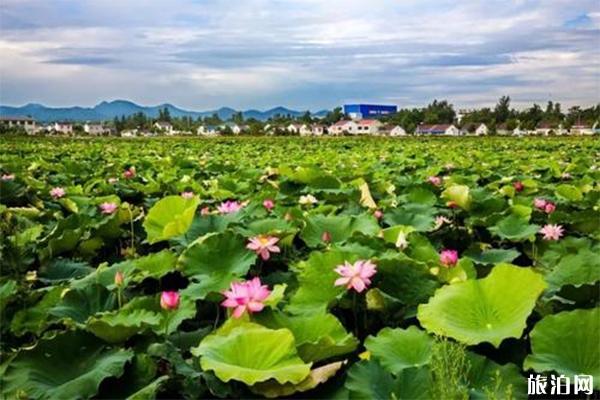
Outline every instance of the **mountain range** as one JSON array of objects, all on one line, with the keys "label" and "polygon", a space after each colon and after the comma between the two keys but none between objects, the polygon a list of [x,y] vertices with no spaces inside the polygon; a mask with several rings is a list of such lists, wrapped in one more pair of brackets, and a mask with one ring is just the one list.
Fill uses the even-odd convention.
[{"label": "mountain range", "polygon": [[[228,107],[222,107],[216,110],[204,111],[192,111],[182,109],[168,103],[155,106],[142,106],[127,100],[115,100],[110,102],[104,101],[93,107],[81,107],[77,106],[56,108],[33,103],[18,107],[0,105],[0,116],[29,116],[41,122],[58,121],[96,121],[111,120],[116,117],[127,116],[141,112],[152,118],[158,117],[160,109],[168,108],[171,117],[179,117],[186,116],[194,118],[210,116],[216,114],[223,120],[228,120],[237,111]],[[252,118],[263,121],[277,115],[297,117],[303,115],[304,111],[292,110],[281,106],[264,111],[252,109],[241,112],[246,119]],[[322,110],[311,115],[318,117],[326,115],[327,110]]]}]

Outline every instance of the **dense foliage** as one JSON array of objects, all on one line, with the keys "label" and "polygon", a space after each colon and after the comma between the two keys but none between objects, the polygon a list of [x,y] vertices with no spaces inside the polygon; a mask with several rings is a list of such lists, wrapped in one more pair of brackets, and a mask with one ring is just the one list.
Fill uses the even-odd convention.
[{"label": "dense foliage", "polygon": [[525,398],[529,373],[589,374],[600,385],[600,317],[598,303],[600,269],[599,142],[592,138],[462,138],[403,139],[367,138],[291,139],[287,138],[187,139],[54,139],[0,138],[0,282],[1,342],[0,387],[4,398],[160,398],[269,397],[401,399],[430,398]]}]

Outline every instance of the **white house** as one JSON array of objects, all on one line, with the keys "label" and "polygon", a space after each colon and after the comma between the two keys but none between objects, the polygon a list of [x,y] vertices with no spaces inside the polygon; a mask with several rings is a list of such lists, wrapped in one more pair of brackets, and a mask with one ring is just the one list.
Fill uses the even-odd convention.
[{"label": "white house", "polygon": [[362,119],[358,121],[357,120],[355,129],[350,131],[349,133],[354,134],[378,135],[380,127],[383,125],[379,120],[373,119]]},{"label": "white house", "polygon": [[570,134],[573,135],[590,135],[594,134],[594,128],[588,125],[585,125],[580,124],[576,125],[573,125],[570,130]]},{"label": "white house", "polygon": [[136,137],[137,135],[138,130],[136,129],[131,129],[129,130],[125,130],[121,131],[120,136],[123,137],[130,138],[132,137]]},{"label": "white house", "polygon": [[35,134],[36,130],[36,123],[34,119],[30,117],[10,116],[0,116],[0,124],[1,124],[10,128],[21,128],[29,135]]},{"label": "white house", "polygon": [[68,134],[72,134],[73,132],[73,126],[71,123],[63,122],[55,122],[52,126],[52,130],[56,132],[57,133]]},{"label": "white house", "polygon": [[457,127],[452,124],[435,124],[431,125],[425,124],[419,124],[416,129],[415,134],[420,135],[437,135],[456,136],[460,136],[460,131]]},{"label": "white house", "polygon": [[227,122],[219,126],[219,130],[224,130],[227,128],[229,128],[232,132],[233,134],[237,135],[241,133],[243,129],[242,128],[241,126],[233,122]]},{"label": "white house", "polygon": [[487,127],[484,123],[469,123],[464,126],[461,130],[461,134],[466,135],[471,135],[481,136],[488,135],[489,131]]},{"label": "white house", "polygon": [[153,127],[160,131],[161,133],[165,133],[167,135],[173,135],[175,132],[172,125],[168,122],[164,121],[158,121],[154,123]]},{"label": "white house", "polygon": [[218,135],[218,127],[213,125],[200,125],[197,130],[197,134],[203,136],[214,136]]},{"label": "white house", "polygon": [[294,134],[299,134],[303,126],[302,124],[294,123],[290,123],[286,128],[287,131]]},{"label": "white house", "polygon": [[321,136],[324,134],[326,127],[323,125],[318,124],[314,124],[311,128],[312,134],[315,136]]},{"label": "white house", "polygon": [[99,123],[85,123],[83,127],[84,132],[88,134],[88,135],[97,136],[101,136],[108,132],[109,130]]},{"label": "white house", "polygon": [[337,122],[330,126],[328,130],[331,135],[341,135],[345,133],[348,133],[355,128],[356,124],[356,122],[347,120],[341,120]]},{"label": "white house", "polygon": [[393,126],[389,131],[389,136],[393,137],[402,136],[407,136],[407,133],[403,127],[399,125],[395,125],[397,126]]}]

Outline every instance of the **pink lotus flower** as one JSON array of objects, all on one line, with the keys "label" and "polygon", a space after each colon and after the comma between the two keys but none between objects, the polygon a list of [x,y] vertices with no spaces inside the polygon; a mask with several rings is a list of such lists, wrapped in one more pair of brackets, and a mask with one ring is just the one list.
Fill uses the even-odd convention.
[{"label": "pink lotus flower", "polygon": [[165,310],[173,310],[178,308],[180,301],[180,294],[176,291],[163,291],[161,295],[160,302],[161,307]]},{"label": "pink lotus flower", "polygon": [[112,177],[108,179],[108,183],[111,184],[116,184],[119,180],[119,179],[115,177]]},{"label": "pink lotus flower", "polygon": [[368,260],[359,260],[352,264],[348,263],[347,261],[342,265],[337,266],[334,271],[342,277],[334,281],[334,286],[346,286],[347,290],[353,288],[356,292],[360,293],[371,284],[370,278],[377,272],[375,264]]},{"label": "pink lotus flower", "polygon": [[235,318],[239,318],[247,311],[248,313],[259,312],[264,308],[263,302],[271,293],[267,286],[261,284],[260,278],[256,277],[249,281],[236,283],[237,282],[231,283],[230,290],[223,292],[226,298],[221,304],[223,306],[227,308],[234,308],[234,311],[232,315]]},{"label": "pink lotus flower", "polygon": [[227,214],[234,213],[240,210],[243,206],[240,202],[236,201],[229,201],[229,200],[222,203],[218,206],[217,205],[217,210],[222,214]]},{"label": "pink lotus flower", "polygon": [[442,183],[442,179],[438,176],[431,176],[429,177],[428,177],[427,181],[431,184],[435,186],[440,186]]},{"label": "pink lotus flower", "polygon": [[280,239],[276,237],[263,235],[260,235],[249,239],[250,240],[246,247],[247,249],[255,251],[257,255],[260,255],[262,259],[266,261],[270,258],[270,253],[280,253],[280,248],[276,244]]},{"label": "pink lotus flower", "polygon": [[326,231],[324,231],[321,236],[321,240],[326,243],[327,243],[331,242],[332,238],[330,232]]},{"label": "pink lotus flower", "polygon": [[375,210],[373,214],[374,217],[379,220],[380,219],[382,218],[384,214],[383,213],[381,210]]},{"label": "pink lotus flower", "polygon": [[181,197],[185,199],[192,199],[194,196],[195,195],[194,192],[190,191],[185,191],[181,193]]},{"label": "pink lotus flower", "polygon": [[101,204],[100,204],[99,208],[100,208],[102,214],[110,215],[111,214],[115,213],[118,207],[116,203],[110,202],[106,202]]},{"label": "pink lotus flower", "polygon": [[126,179],[131,179],[135,177],[136,175],[136,171],[135,167],[131,166],[123,172],[123,177]]},{"label": "pink lotus flower", "polygon": [[452,250],[446,249],[447,250],[442,250],[440,253],[440,262],[444,267],[448,268],[453,267],[457,264],[458,260],[458,253],[456,250]]},{"label": "pink lotus flower", "polygon": [[544,212],[548,214],[550,214],[554,212],[556,208],[556,205],[553,203],[548,201],[545,206],[544,208]]},{"label": "pink lotus flower", "polygon": [[15,175],[13,174],[3,174],[0,178],[0,180],[5,181],[11,181],[15,179]]},{"label": "pink lotus flower", "polygon": [[265,199],[263,202],[263,207],[268,211],[270,211],[274,208],[275,204],[273,200],[269,199]]},{"label": "pink lotus flower", "polygon": [[535,208],[539,210],[544,211],[547,202],[545,199],[541,198],[535,198],[533,203]]},{"label": "pink lotus flower", "polygon": [[525,187],[524,185],[521,181],[517,181],[513,183],[513,185],[514,189],[518,192],[521,192],[524,188]]},{"label": "pink lotus flower", "polygon": [[559,225],[548,224],[539,230],[539,233],[543,234],[543,239],[548,241],[553,240],[558,240],[564,235],[564,231],[563,226]]},{"label": "pink lotus flower", "polygon": [[55,187],[51,189],[49,193],[53,199],[58,199],[64,196],[65,196],[66,192],[65,191],[62,187]]},{"label": "pink lotus flower", "polygon": [[210,210],[208,206],[201,208],[201,216],[206,216],[210,214]]}]

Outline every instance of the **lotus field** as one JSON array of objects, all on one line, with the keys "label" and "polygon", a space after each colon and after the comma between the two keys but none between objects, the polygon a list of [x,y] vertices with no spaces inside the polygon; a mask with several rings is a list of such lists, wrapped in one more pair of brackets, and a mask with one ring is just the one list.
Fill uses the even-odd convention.
[{"label": "lotus field", "polygon": [[351,138],[96,139],[34,139],[0,137],[0,291],[1,337],[0,382],[2,398],[55,399],[96,398],[273,398],[278,397],[344,399],[526,399],[529,376],[547,379],[549,393],[552,377],[570,381],[570,393],[592,393],[575,376],[592,376],[594,389],[600,388],[600,313],[598,309],[600,269],[600,141],[593,138],[417,138],[413,139]]}]

